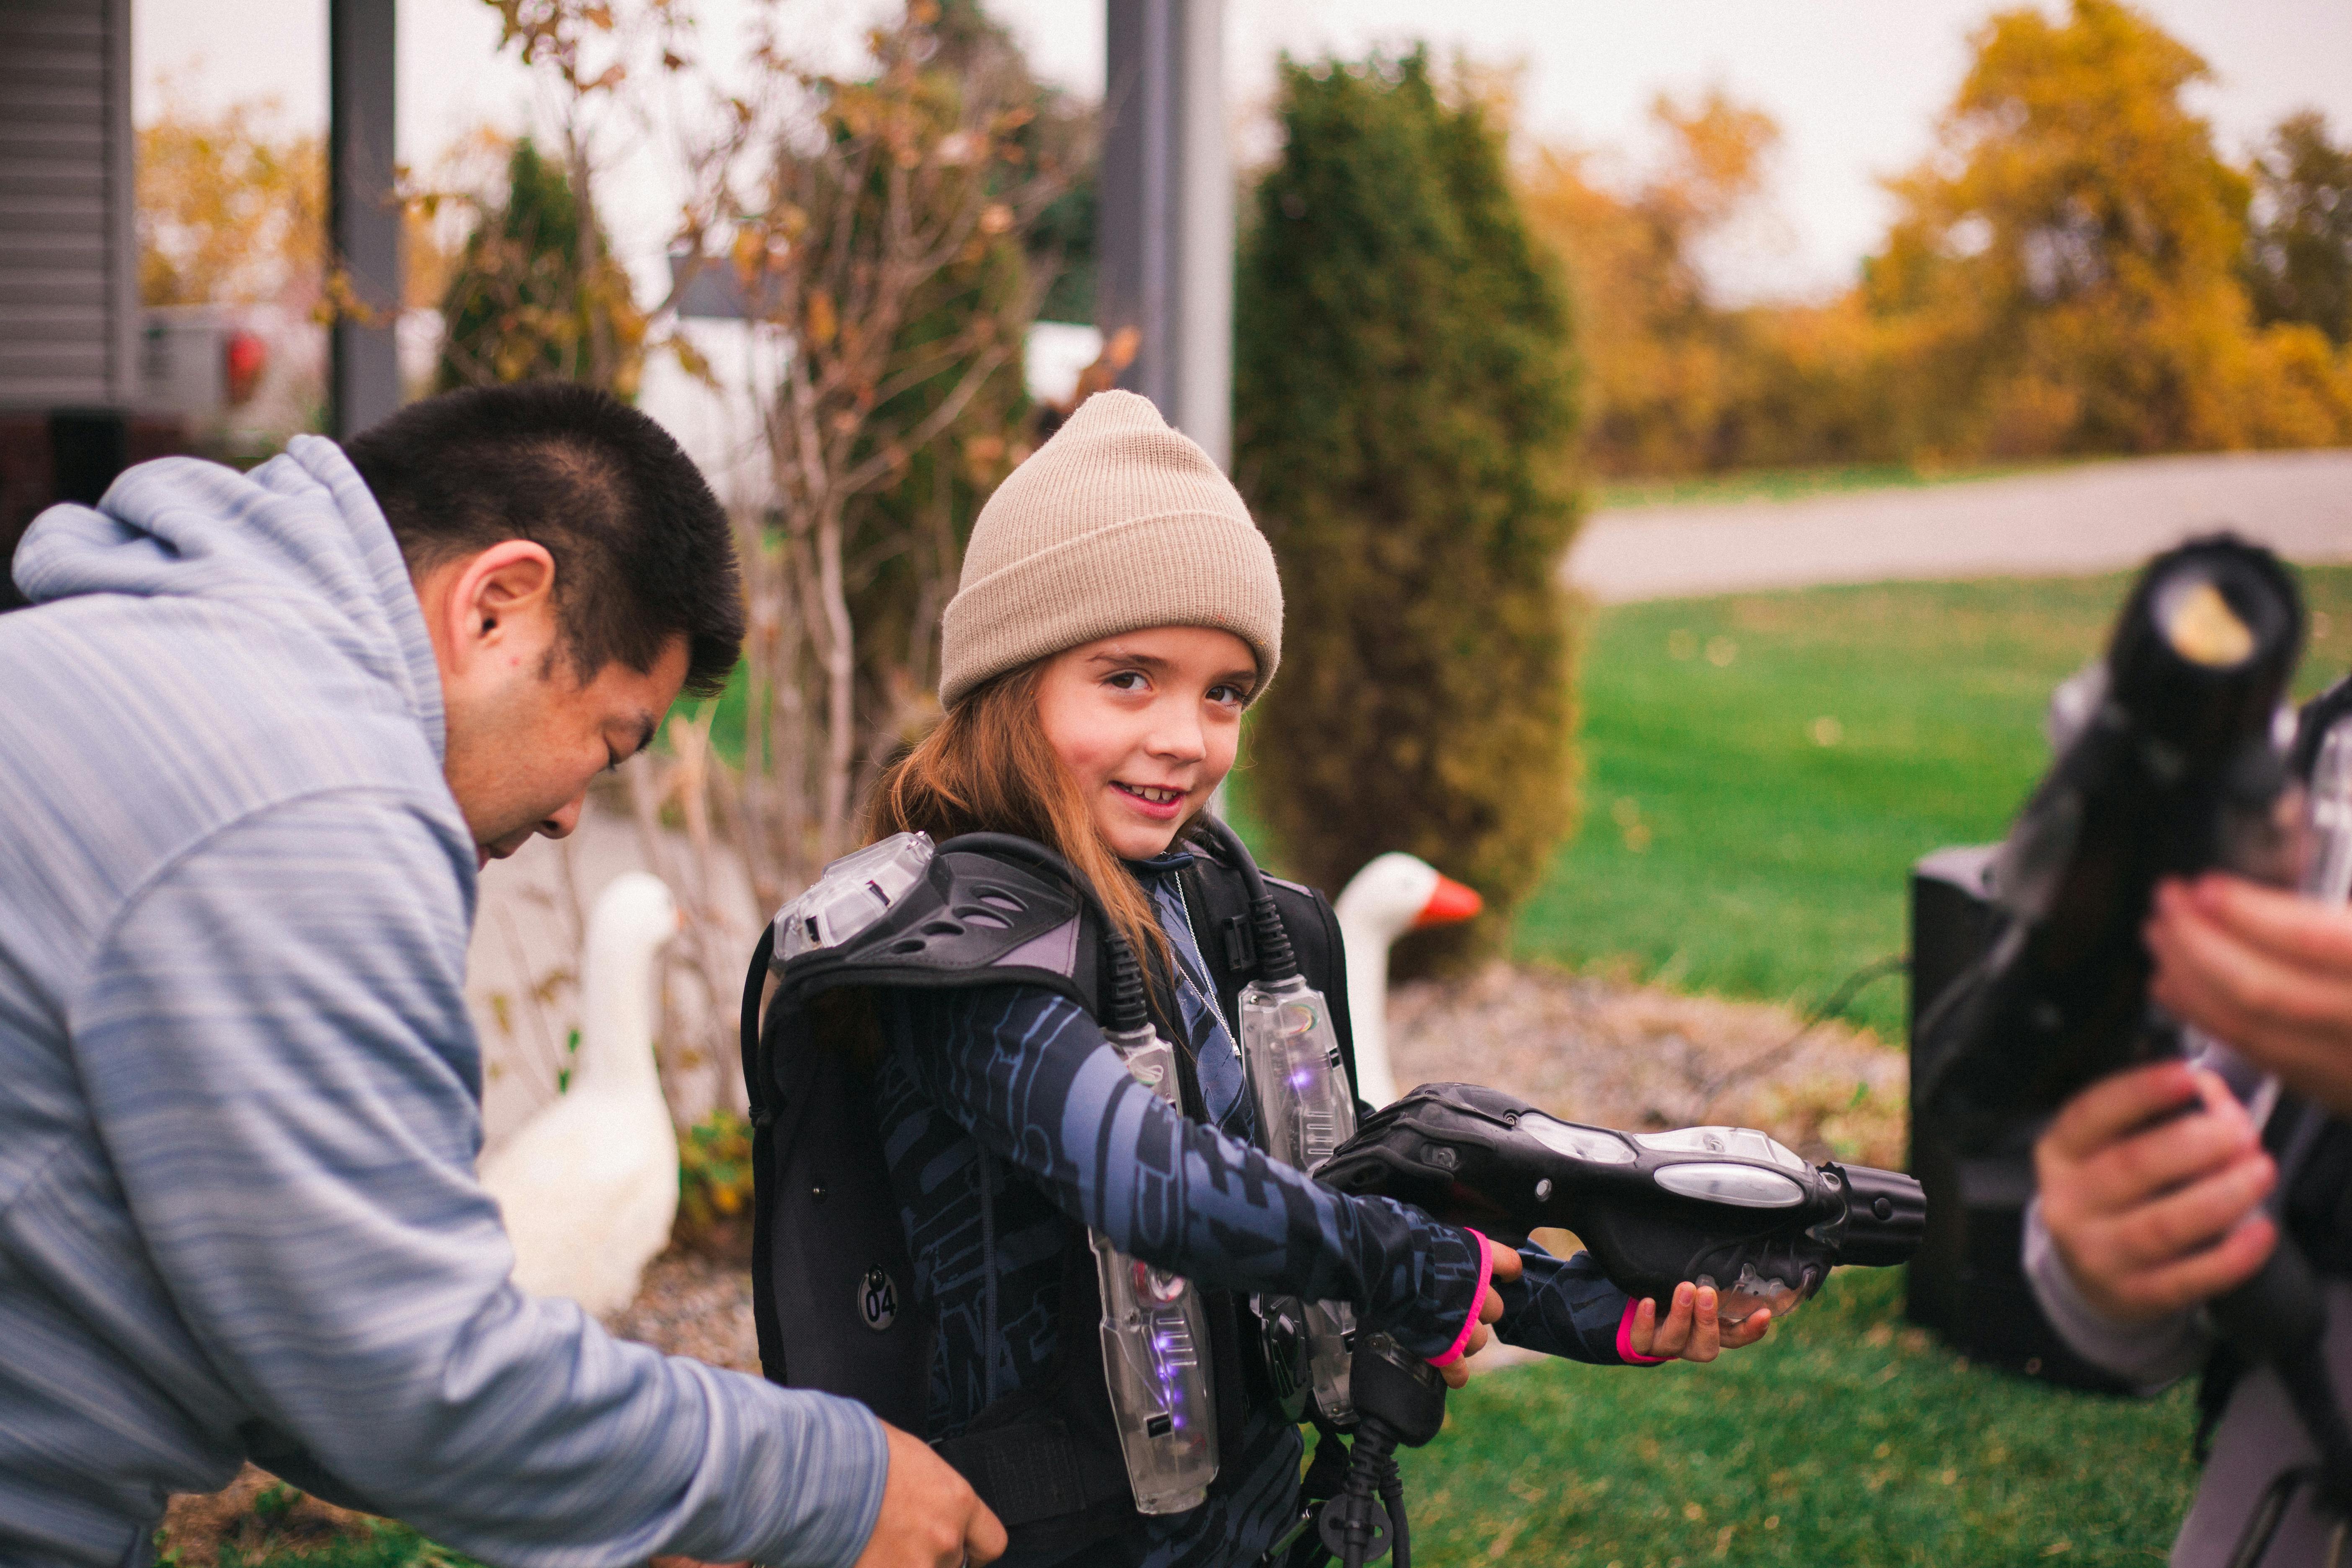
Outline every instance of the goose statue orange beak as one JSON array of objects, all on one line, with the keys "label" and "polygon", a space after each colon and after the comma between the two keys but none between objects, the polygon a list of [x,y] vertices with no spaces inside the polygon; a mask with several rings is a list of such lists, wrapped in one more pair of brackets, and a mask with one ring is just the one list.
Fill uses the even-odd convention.
[{"label": "goose statue orange beak", "polygon": [[1351,878],[1334,905],[1346,951],[1349,1013],[1354,1025],[1356,1088],[1360,1097],[1377,1109],[1395,1100],[1397,1091],[1386,1046],[1386,1009],[1391,946],[1408,931],[1465,921],[1483,911],[1483,899],[1475,889],[1443,876],[1428,863],[1407,853],[1392,851],[1373,858]]},{"label": "goose statue orange beak", "polygon": [[1413,929],[1422,929],[1468,921],[1483,911],[1483,898],[1474,889],[1440,874],[1435,888],[1413,921]]}]

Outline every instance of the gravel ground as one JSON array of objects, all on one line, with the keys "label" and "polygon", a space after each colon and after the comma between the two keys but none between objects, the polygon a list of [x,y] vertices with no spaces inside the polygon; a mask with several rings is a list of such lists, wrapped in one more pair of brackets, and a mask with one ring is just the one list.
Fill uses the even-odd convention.
[{"label": "gravel ground", "polygon": [[[1504,1088],[1567,1119],[1633,1129],[1726,1121],[1761,1127],[1810,1158],[1839,1157],[1899,1168],[1903,1159],[1905,1058],[1867,1035],[1829,1023],[1798,1036],[1801,1020],[1784,1007],[1679,995],[1562,972],[1497,964],[1463,981],[1410,983],[1392,994],[1390,1016],[1393,1063],[1400,1085],[1457,1079]],[[607,1323],[617,1333],[667,1352],[757,1374],[758,1361],[746,1252],[740,1247],[673,1249],[650,1265],[638,1300]],[[302,1544],[350,1527],[360,1519],[309,1499],[293,1503],[263,1472],[248,1468],[226,1492],[173,1500],[165,1529],[185,1568],[212,1568],[226,1543],[245,1552]],[[1507,1365],[1516,1356],[1488,1354],[1480,1364]]]},{"label": "gravel ground", "polygon": [[672,1249],[649,1267],[638,1300],[606,1323],[619,1336],[646,1342],[670,1354],[688,1356],[711,1364],[759,1375],[760,1369],[748,1257],[719,1257],[706,1252]]},{"label": "gravel ground", "polygon": [[1755,1126],[1811,1159],[1839,1158],[1899,1169],[1905,1158],[1906,1057],[1869,1034],[1828,1022],[1800,1034],[1802,1020],[1786,1007],[1689,996],[1549,969],[1496,964],[1463,981],[1410,983],[1392,992],[1389,1017],[1393,1069],[1400,1086],[1446,1080],[1475,1082],[1508,1090],[1568,1120],[1636,1130],[1716,1122]]}]

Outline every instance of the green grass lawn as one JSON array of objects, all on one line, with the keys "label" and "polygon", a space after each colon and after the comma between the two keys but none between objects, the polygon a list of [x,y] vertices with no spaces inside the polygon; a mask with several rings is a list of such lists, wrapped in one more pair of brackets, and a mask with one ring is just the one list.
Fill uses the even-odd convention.
[{"label": "green grass lawn", "polygon": [[1711,1563],[1794,1568],[1874,1568],[1893,1564],[2001,1568],[2046,1561],[2085,1565],[2161,1563],[2196,1482],[2188,1449],[2194,1412],[2186,1388],[2147,1404],[2070,1394],[1969,1365],[1900,1321],[1900,1270],[1847,1270],[1763,1342],[1705,1366],[1673,1364],[1648,1371],[1539,1363],[1482,1377],[1452,1397],[1447,1429],[1404,1462],[1416,1563],[1447,1567],[1496,1562],[1528,1568],[1661,1568]]},{"label": "green grass lawn", "polygon": [[[1906,869],[1919,855],[1941,846],[1996,839],[2049,760],[2040,726],[2051,687],[2097,653],[2130,576],[1836,587],[1622,605],[1596,612],[1580,665],[1584,819],[1517,922],[1516,953],[1581,966],[1606,963],[1678,988],[1812,1004],[1854,969],[1906,945]],[[2305,572],[2315,633],[2298,689],[2310,691],[2352,665],[2352,568]],[[1849,1015],[1899,1040],[1905,997],[1900,979],[1866,990]]]}]

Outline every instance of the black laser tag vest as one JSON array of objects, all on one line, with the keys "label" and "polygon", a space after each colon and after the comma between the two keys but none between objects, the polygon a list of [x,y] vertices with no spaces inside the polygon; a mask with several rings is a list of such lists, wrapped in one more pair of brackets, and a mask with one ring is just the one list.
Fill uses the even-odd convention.
[{"label": "black laser tag vest", "polygon": [[[877,921],[838,945],[805,951],[777,969],[777,988],[762,1012],[760,998],[776,934],[763,935],[747,983],[742,1024],[744,1066],[754,1131],[754,1309],[762,1368],[772,1382],[853,1397],[895,1426],[927,1437],[935,1322],[920,1300],[876,1120],[870,1073],[884,1044],[871,994],[877,987],[954,987],[1012,983],[1043,985],[1096,1015],[1105,940],[1094,915],[1049,871],[954,846],[953,839]],[[1104,1380],[1097,1278],[1083,1227],[1073,1220],[1061,1285],[1059,1344],[1048,1376],[983,1408],[959,1436],[933,1441],[1028,1551],[1072,1550],[1125,1529],[1136,1516]],[[1244,1410],[1279,1406],[1295,1417],[1298,1405],[1245,1302],[1226,1290],[1204,1290],[1222,1452],[1239,1455]],[[1238,1038],[1238,994],[1258,970],[1246,886],[1238,869],[1193,845],[1194,863],[1177,873],[1223,1014]],[[1311,889],[1265,878],[1304,975],[1328,997],[1351,1082],[1354,1064],[1340,934],[1330,904]],[[1161,1020],[1177,1050],[1185,1113],[1205,1119],[1191,1045]]]}]

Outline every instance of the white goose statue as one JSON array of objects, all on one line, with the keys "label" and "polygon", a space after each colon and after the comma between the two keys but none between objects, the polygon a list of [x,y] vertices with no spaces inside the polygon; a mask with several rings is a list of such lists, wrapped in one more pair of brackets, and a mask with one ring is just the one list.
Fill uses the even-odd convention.
[{"label": "white goose statue", "polygon": [[1370,859],[1348,883],[1334,906],[1344,942],[1359,1098],[1378,1109],[1394,1100],[1398,1095],[1387,1047],[1386,1014],[1390,949],[1395,941],[1411,930],[1465,921],[1480,912],[1484,902],[1475,889],[1444,876],[1416,856],[1391,851]]},{"label": "white goose statue", "polygon": [[617,1311],[635,1300],[644,1267],[667,1246],[677,1204],[678,1154],[675,1127],[659,1080],[654,1051],[656,955],[679,930],[679,912],[668,887],[653,875],[632,871],[614,879],[593,902],[583,963],[581,1037],[565,1091],[481,1163],[480,1180],[499,1204],[515,1254],[514,1281],[529,1294],[570,1298],[593,1315]]}]

